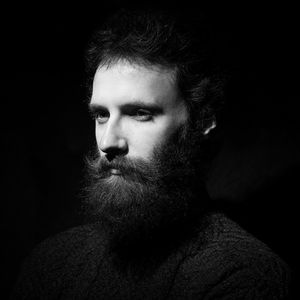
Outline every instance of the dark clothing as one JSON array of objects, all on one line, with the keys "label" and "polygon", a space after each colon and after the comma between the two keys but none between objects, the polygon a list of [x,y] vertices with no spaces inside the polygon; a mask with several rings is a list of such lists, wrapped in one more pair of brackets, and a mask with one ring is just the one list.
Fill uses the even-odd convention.
[{"label": "dark clothing", "polygon": [[161,299],[285,299],[288,291],[289,277],[289,270],[285,263],[264,244],[246,232],[222,214],[212,214],[207,217],[207,226],[198,230],[198,234],[173,250],[161,262],[136,270],[121,270],[110,255],[106,253],[101,235],[94,225],[87,225],[72,229],[42,243],[25,263],[20,277],[13,295],[13,299]]}]

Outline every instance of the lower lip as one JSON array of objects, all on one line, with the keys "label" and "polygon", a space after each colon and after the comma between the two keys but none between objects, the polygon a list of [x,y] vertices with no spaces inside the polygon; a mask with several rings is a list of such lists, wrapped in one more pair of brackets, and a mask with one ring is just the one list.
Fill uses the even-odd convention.
[{"label": "lower lip", "polygon": [[110,173],[111,171],[111,175],[121,175],[121,172],[119,170],[115,169],[111,169]]}]

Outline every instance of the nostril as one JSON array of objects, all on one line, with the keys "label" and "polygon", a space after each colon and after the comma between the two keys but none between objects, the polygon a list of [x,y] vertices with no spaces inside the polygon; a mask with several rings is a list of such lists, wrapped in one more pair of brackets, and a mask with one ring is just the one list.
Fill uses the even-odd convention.
[{"label": "nostril", "polygon": [[111,161],[117,157],[120,156],[126,155],[128,151],[128,149],[120,148],[109,148],[111,149],[107,149],[106,153],[106,157],[108,161]]}]

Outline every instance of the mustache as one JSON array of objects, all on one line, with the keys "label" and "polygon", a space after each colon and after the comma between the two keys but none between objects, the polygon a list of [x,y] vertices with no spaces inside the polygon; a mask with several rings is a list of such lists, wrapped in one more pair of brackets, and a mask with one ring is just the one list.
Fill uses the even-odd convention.
[{"label": "mustache", "polygon": [[157,171],[152,161],[147,161],[143,159],[138,158],[118,157],[111,161],[107,160],[106,156],[100,157],[99,155],[93,159],[87,158],[87,165],[89,170],[92,174],[94,178],[98,180],[108,178],[111,174],[111,170],[115,169],[119,171],[121,176],[125,177],[127,179],[131,179],[137,181],[151,181],[155,180]]}]

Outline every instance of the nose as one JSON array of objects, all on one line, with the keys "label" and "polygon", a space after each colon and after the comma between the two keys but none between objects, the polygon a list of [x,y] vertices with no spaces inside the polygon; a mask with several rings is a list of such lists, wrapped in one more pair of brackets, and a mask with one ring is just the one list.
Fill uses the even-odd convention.
[{"label": "nose", "polygon": [[126,138],[124,137],[122,133],[119,129],[117,124],[112,122],[108,122],[106,128],[104,128],[104,131],[101,137],[99,145],[99,150],[105,154],[108,160],[112,160],[113,158],[117,156],[126,155],[128,151],[128,146]]}]

